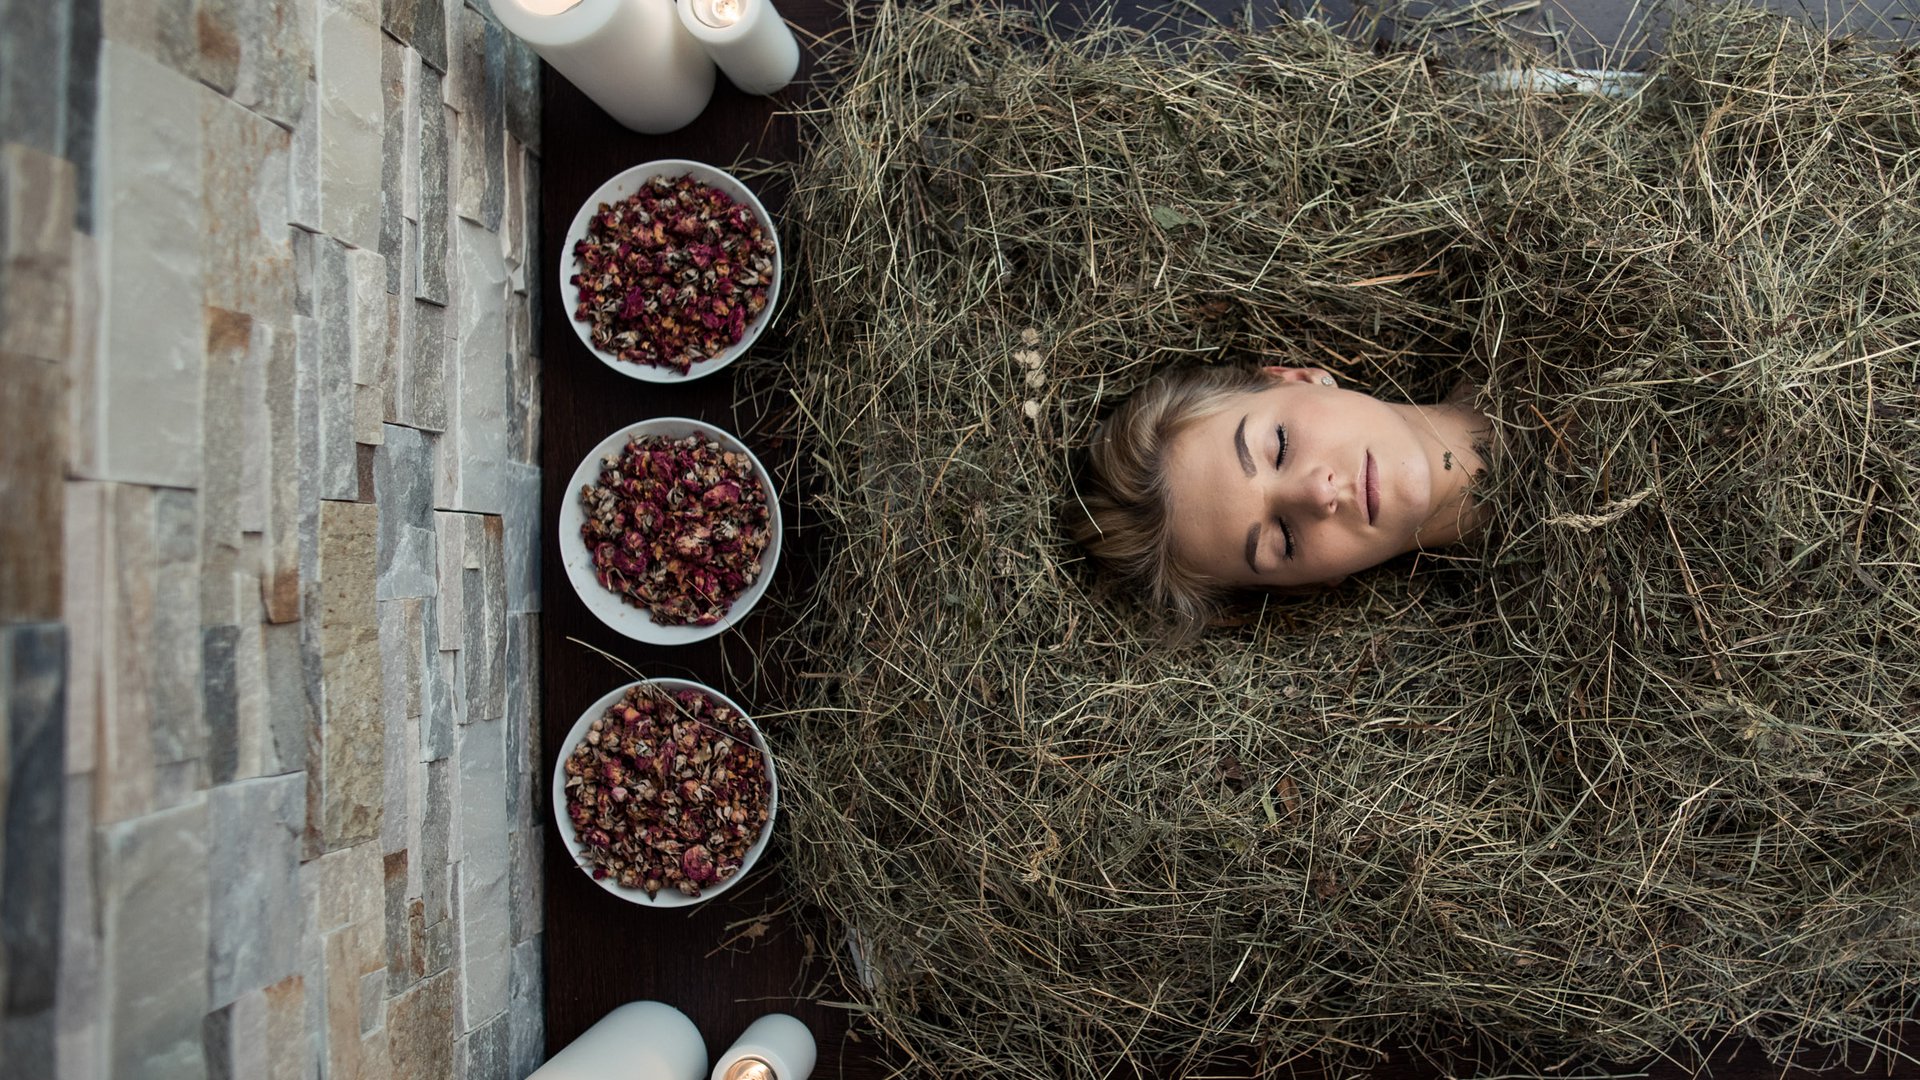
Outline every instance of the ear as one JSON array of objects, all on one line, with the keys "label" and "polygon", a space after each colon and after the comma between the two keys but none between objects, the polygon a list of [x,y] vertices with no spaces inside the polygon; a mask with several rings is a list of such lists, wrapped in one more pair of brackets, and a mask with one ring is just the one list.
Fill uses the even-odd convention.
[{"label": "ear", "polygon": [[1263,366],[1262,371],[1277,381],[1289,383],[1318,384],[1328,373],[1322,369],[1312,368],[1284,367],[1285,366]]}]

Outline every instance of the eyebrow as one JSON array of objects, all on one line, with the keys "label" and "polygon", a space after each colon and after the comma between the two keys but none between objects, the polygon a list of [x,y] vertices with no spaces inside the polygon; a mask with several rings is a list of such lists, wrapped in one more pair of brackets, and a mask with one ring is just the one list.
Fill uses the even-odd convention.
[{"label": "eyebrow", "polygon": [[1245,545],[1245,557],[1250,570],[1257,574],[1256,555],[1263,525],[1257,521],[1248,528]]},{"label": "eyebrow", "polygon": [[1257,471],[1245,437],[1245,429],[1248,417],[1244,414],[1234,432],[1234,442],[1237,454],[1243,471],[1247,477],[1251,478],[1255,476]]}]

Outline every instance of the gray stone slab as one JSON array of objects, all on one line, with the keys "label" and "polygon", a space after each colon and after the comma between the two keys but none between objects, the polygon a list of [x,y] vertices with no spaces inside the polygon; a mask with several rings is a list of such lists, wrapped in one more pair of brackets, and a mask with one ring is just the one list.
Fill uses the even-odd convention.
[{"label": "gray stone slab", "polygon": [[383,106],[381,188],[382,204],[379,252],[387,261],[386,290],[397,294],[403,286],[401,246],[405,238],[404,174],[416,171],[408,168],[407,145],[410,111],[408,49],[398,41],[383,35],[381,39],[382,58],[381,79]]},{"label": "gray stone slab", "polygon": [[402,301],[412,305],[407,329],[408,344],[403,360],[401,382],[401,402],[397,413],[402,423],[429,431],[440,432],[446,430],[449,410],[446,389],[447,350],[445,333],[447,311],[442,306],[418,300]]},{"label": "gray stone slab", "polygon": [[448,302],[449,218],[450,206],[449,175],[450,150],[446,107],[443,98],[443,80],[439,72],[423,67],[415,97],[419,122],[419,202],[418,223],[420,228],[415,296],[442,306]]},{"label": "gray stone slab", "polygon": [[242,488],[248,454],[246,425],[250,414],[245,406],[246,370],[253,361],[252,316],[218,307],[205,308],[207,334],[201,498],[199,521],[201,562],[195,575],[199,583],[198,620],[204,625],[231,624],[238,618],[235,578],[239,566]]},{"label": "gray stone slab", "polygon": [[458,113],[458,164],[455,206],[457,213],[497,233],[504,208],[505,166],[505,31],[471,7],[460,7],[458,42],[449,84],[450,98]]},{"label": "gray stone slab", "polygon": [[76,165],[76,228],[89,235],[93,233],[95,133],[99,94],[98,77],[102,36],[100,0],[77,0],[64,6],[71,17],[67,55],[66,96],[64,114],[66,127],[64,157]]},{"label": "gray stone slab", "polygon": [[384,257],[372,250],[353,249],[348,252],[348,269],[352,287],[352,315],[351,330],[354,383],[375,390],[377,403],[371,414],[363,417],[363,421],[371,424],[372,437],[379,438],[378,424],[391,415],[390,400],[396,396],[395,370],[389,365],[387,274]]},{"label": "gray stone slab", "polygon": [[[303,522],[309,510],[308,495],[317,496],[316,460],[317,448],[317,404],[309,400],[317,380],[301,361],[299,324],[312,320],[296,315],[294,328],[272,335],[265,358],[264,403],[269,483],[265,494],[267,518],[260,589],[267,620],[274,623],[289,623],[301,617],[303,602]],[[311,342],[315,332],[309,327],[305,337]]]},{"label": "gray stone slab", "polygon": [[408,896],[409,856],[407,850],[388,852],[384,860],[385,883],[386,974],[387,982],[383,996],[390,998],[405,991],[424,977],[424,927],[421,904]]},{"label": "gray stone slab", "polygon": [[0,141],[23,144],[56,157],[64,153],[65,85],[62,67],[66,58],[70,24],[61,5],[0,1],[0,17],[8,31],[0,37]]},{"label": "gray stone slab", "polygon": [[465,1080],[518,1080],[517,1074],[511,1074],[510,1021],[508,1012],[503,1012],[472,1030],[462,1039],[460,1051],[463,1060],[460,1065]]},{"label": "gray stone slab", "polygon": [[70,1077],[106,1076],[101,1035],[102,997],[101,950],[94,873],[94,833],[92,817],[85,809],[93,804],[93,775],[75,773],[66,778],[63,857],[60,878],[61,918],[56,997],[56,1060]]},{"label": "gray stone slab", "polygon": [[158,489],[154,496],[155,601],[150,643],[154,759],[159,765],[204,760],[209,738],[202,705],[200,588],[199,584],[199,493],[175,489]]},{"label": "gray stone slab", "polygon": [[262,762],[263,771],[276,772],[305,767],[308,731],[318,723],[319,689],[317,657],[309,659],[302,640],[303,623],[269,624],[263,632],[270,731]]},{"label": "gray stone slab", "polygon": [[505,661],[506,691],[504,704],[509,756],[508,798],[507,807],[509,819],[516,827],[530,819],[535,795],[532,775],[537,767],[538,724],[533,707],[533,687],[537,680],[535,651],[538,647],[534,616],[509,615]]},{"label": "gray stone slab", "polygon": [[454,776],[450,758],[427,762],[426,798],[422,822],[420,849],[411,855],[420,861],[425,920],[429,929],[449,918],[450,909],[449,884],[452,859],[451,838]]},{"label": "gray stone slab", "polygon": [[300,864],[306,807],[306,777],[302,772],[233,782],[213,789],[208,797],[211,934],[209,968],[211,997],[214,1004],[231,1003],[252,991],[262,990],[298,972],[306,921],[301,892]]},{"label": "gray stone slab", "polygon": [[516,947],[541,933],[544,898],[543,861],[544,824],[521,822],[522,826],[514,830],[509,839],[510,868],[509,877],[510,937]]},{"label": "gray stone slab", "polygon": [[541,60],[531,47],[516,37],[507,35],[505,108],[507,132],[537,154],[540,150]]},{"label": "gray stone slab", "polygon": [[240,24],[240,57],[232,94],[234,101],[286,128],[294,127],[305,104],[305,85],[310,78],[314,59],[313,24],[313,0],[249,0],[242,7],[244,17]]},{"label": "gray stone slab", "polygon": [[417,830],[412,799],[413,777],[419,761],[419,727],[409,710],[410,685],[414,702],[418,700],[420,623],[420,600],[392,600],[379,603],[382,679],[382,708],[385,740],[382,825],[380,837],[383,853],[407,850]]},{"label": "gray stone slab", "polygon": [[236,626],[208,626],[202,631],[201,650],[202,700],[208,736],[208,771],[211,782],[216,785],[227,784],[239,775],[241,750],[237,661],[240,628]]},{"label": "gray stone slab", "polygon": [[505,782],[506,778],[505,725],[497,721],[480,721],[459,729],[459,869],[463,1022],[470,1030],[506,1008],[511,944],[508,878],[510,829],[506,813]]},{"label": "gray stone slab", "polygon": [[422,760],[433,761],[450,757],[454,750],[454,730],[457,725],[453,687],[449,675],[451,666],[438,648],[438,606],[434,599],[423,600],[422,639],[417,647],[421,650],[422,668],[420,735]]},{"label": "gray stone slab", "polygon": [[527,1077],[545,1061],[544,986],[542,938],[537,934],[516,944],[512,953],[509,1000],[510,1031],[509,1038],[510,1076]]},{"label": "gray stone slab", "polygon": [[146,814],[153,806],[154,776],[150,639],[154,622],[154,510],[152,489],[137,485],[103,485],[105,539],[103,575],[104,597],[100,620],[104,647],[99,669],[95,762],[99,785],[93,807],[100,825]]},{"label": "gray stone slab", "polygon": [[[510,298],[509,309],[507,432],[507,452],[510,461],[530,466],[537,465],[539,449],[539,390],[541,375],[540,364],[530,335],[533,318],[528,299],[521,293]],[[513,483],[512,470],[509,471],[508,485]]]},{"label": "gray stone slab", "polygon": [[101,225],[115,240],[103,249],[105,327],[98,389],[103,479],[197,488],[200,481],[201,414],[204,346],[202,264],[203,241],[201,103],[206,90],[144,54],[110,41],[104,51],[105,123],[99,156]]},{"label": "gray stone slab", "polygon": [[409,427],[388,424],[383,441],[375,453],[375,500],[380,510],[378,599],[433,596],[436,590],[437,550],[434,531],[433,490],[434,436]]},{"label": "gray stone slab", "polygon": [[467,538],[465,548],[468,569],[465,575],[466,636],[462,646],[469,706],[468,720],[500,718],[505,715],[507,688],[506,661],[507,635],[507,594],[504,563],[504,541],[502,519],[495,515],[466,515]]},{"label": "gray stone slab", "polygon": [[475,512],[499,514],[505,505],[502,471],[507,459],[508,357],[506,272],[497,235],[463,219],[458,224],[460,305],[456,330],[458,379],[457,421],[453,426],[454,508]]},{"label": "gray stone slab", "polygon": [[503,465],[504,486],[507,496],[502,517],[504,529],[504,566],[508,612],[517,613],[540,611],[540,559],[542,524],[540,505],[542,474],[538,467],[509,461]]},{"label": "gray stone slab", "polygon": [[438,72],[444,73],[447,66],[446,14],[443,0],[386,0],[383,13],[383,26],[389,34],[409,45]]},{"label": "gray stone slab", "polygon": [[106,988],[109,1075],[163,1078],[201,1076],[206,1072],[201,1026],[207,1007],[209,896],[206,802],[198,801],[103,828],[98,845],[101,919],[106,970],[113,974]]},{"label": "gray stone slab", "polygon": [[351,9],[322,4],[320,13],[318,78],[320,230],[362,249],[378,250],[380,232],[383,105],[379,27]]},{"label": "gray stone slab", "polygon": [[319,82],[309,74],[299,84],[300,102],[297,121],[292,129],[289,150],[288,179],[288,223],[298,228],[315,233],[322,232],[321,199],[321,130]]},{"label": "gray stone slab", "polygon": [[333,240],[317,239],[315,255],[315,319],[297,324],[302,336],[302,363],[312,365],[318,378],[319,494],[321,498],[353,501],[358,495],[355,442],[354,365],[354,282],[347,248]]},{"label": "gray stone slab", "polygon": [[29,1053],[50,1053],[54,1043],[63,900],[57,886],[64,868],[63,801],[66,793],[63,761],[65,737],[66,629],[58,623],[0,626],[0,766],[3,845],[0,849],[0,954],[6,962],[3,1009],[6,1021],[0,1047],[9,1061],[27,1061]]}]

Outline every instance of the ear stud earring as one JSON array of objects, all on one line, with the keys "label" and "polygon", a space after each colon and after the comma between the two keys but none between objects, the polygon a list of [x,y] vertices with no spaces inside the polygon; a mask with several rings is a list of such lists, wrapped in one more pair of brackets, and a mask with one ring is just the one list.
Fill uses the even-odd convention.
[{"label": "ear stud earring", "polygon": [[1335,380],[1333,376],[1329,375],[1322,375],[1319,381],[1324,386],[1331,387],[1335,385]]}]

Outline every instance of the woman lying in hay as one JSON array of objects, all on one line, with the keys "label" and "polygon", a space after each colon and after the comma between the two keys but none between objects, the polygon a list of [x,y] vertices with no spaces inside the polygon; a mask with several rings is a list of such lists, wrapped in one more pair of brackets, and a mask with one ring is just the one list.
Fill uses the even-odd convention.
[{"label": "woman lying in hay", "polygon": [[[1639,92],[1619,97],[1499,90],[1431,40],[1374,52],[1307,20],[1169,46],[1117,31],[1064,43],[1017,13],[864,7],[840,89],[815,112],[794,191],[797,349],[781,373],[830,543],[785,645],[807,692],[777,724],[790,877],[828,917],[861,1025],[919,1077],[1278,1075],[1303,1055],[1366,1066],[1401,1048],[1460,1072],[1566,1073],[1600,1062],[1699,1061],[1727,1038],[1758,1041],[1774,1058],[1867,1065],[1920,997],[1920,78],[1913,52],[1739,8],[1679,13]],[[1200,583],[1284,585],[1233,594],[1200,634],[1169,637],[1164,603],[1100,570],[1060,521],[1100,498],[1074,467],[1124,401],[1147,413],[1162,377],[1198,369],[1229,402],[1160,444],[1170,495],[1166,551],[1216,560]],[[1467,43],[1498,64],[1531,62],[1524,47],[1494,38]]]}]

